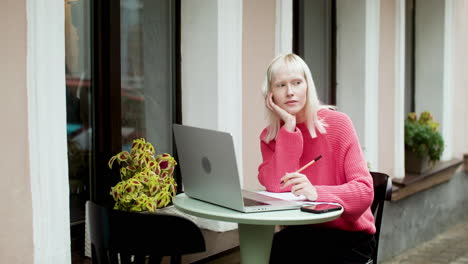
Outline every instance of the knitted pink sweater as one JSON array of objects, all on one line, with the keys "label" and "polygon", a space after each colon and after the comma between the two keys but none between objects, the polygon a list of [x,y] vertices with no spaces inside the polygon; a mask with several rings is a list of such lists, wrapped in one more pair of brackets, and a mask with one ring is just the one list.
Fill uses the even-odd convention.
[{"label": "knitted pink sweater", "polygon": [[290,192],[291,186],[281,189],[280,180],[286,173],[296,171],[301,167],[321,154],[321,159],[316,163],[302,171],[316,188],[319,202],[335,202],[340,204],[345,208],[341,217],[333,221],[318,225],[322,227],[328,227],[351,231],[361,231],[371,234],[375,234],[374,218],[370,209],[373,198],[373,181],[367,167],[367,163],[364,157],[353,125],[348,116],[343,113],[327,109],[322,109],[317,113],[326,125],[326,134],[321,134],[317,131],[318,137],[312,139],[305,123],[297,124],[295,132],[289,132],[282,126],[275,140],[271,140],[268,144],[263,141],[267,131],[266,127],[260,137],[263,162],[259,167],[259,181],[269,192]]}]

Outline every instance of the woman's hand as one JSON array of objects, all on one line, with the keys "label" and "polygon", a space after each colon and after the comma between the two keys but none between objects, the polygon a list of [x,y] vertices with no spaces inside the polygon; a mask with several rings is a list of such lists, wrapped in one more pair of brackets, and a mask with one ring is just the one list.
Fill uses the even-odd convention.
[{"label": "woman's hand", "polygon": [[310,182],[308,178],[303,174],[295,172],[291,173],[288,173],[280,179],[284,182],[283,186],[280,188],[284,188],[290,185],[293,185],[291,189],[291,191],[295,196],[304,195],[308,200],[313,201],[315,201],[318,197],[316,189]]},{"label": "woman's hand", "polygon": [[280,118],[284,121],[284,125],[286,129],[290,132],[294,132],[295,131],[296,123],[296,117],[280,107],[273,102],[273,95],[271,92],[267,95],[266,100],[266,106],[272,111],[277,114],[279,118]]}]

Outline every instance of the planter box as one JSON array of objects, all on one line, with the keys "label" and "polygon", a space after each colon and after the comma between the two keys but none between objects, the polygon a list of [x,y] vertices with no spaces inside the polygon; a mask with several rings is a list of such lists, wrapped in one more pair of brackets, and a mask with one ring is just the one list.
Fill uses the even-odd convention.
[{"label": "planter box", "polygon": [[410,173],[419,174],[423,174],[430,170],[431,166],[430,165],[429,158],[426,154],[426,156],[422,158],[417,157],[416,153],[410,150],[405,150],[405,168],[406,172]]}]

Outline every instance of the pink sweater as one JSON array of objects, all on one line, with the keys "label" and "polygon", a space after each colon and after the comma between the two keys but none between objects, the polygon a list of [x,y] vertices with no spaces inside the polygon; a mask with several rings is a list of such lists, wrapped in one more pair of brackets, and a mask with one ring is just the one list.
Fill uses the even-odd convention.
[{"label": "pink sweater", "polygon": [[340,204],[345,208],[341,217],[333,221],[318,225],[322,227],[328,227],[351,231],[361,231],[371,234],[375,234],[374,218],[370,209],[373,199],[373,181],[367,167],[367,163],[362,152],[354,127],[348,116],[343,113],[327,109],[321,109],[318,114],[323,121],[327,125],[325,134],[321,134],[317,131],[318,137],[312,139],[305,123],[297,124],[295,132],[288,132],[283,126],[279,132],[276,139],[267,144],[263,140],[267,131],[266,127],[260,137],[263,162],[259,167],[259,181],[269,192],[290,192],[291,186],[281,189],[280,180],[286,173],[296,171],[301,167],[321,154],[321,159],[311,166],[302,171],[316,188],[318,195],[317,202],[335,202]]}]

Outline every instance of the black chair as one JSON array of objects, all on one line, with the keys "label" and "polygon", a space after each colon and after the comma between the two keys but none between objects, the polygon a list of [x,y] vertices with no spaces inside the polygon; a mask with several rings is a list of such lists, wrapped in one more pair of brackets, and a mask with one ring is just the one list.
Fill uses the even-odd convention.
[{"label": "black chair", "polygon": [[92,252],[92,262],[100,264],[135,263],[160,263],[163,256],[171,256],[171,263],[181,263],[181,255],[205,251],[205,243],[204,238],[198,226],[191,221],[185,218],[173,215],[152,213],[137,213],[118,211],[95,204],[94,202],[88,201],[88,205],[90,224],[90,236]]},{"label": "black chair", "polygon": [[377,255],[382,218],[384,205],[384,201],[390,201],[392,193],[392,185],[391,178],[387,175],[383,173],[375,172],[371,172],[373,180],[374,192],[374,197],[371,209],[375,219],[376,232],[375,235],[376,245],[376,249],[372,257],[372,263],[377,263]]}]

